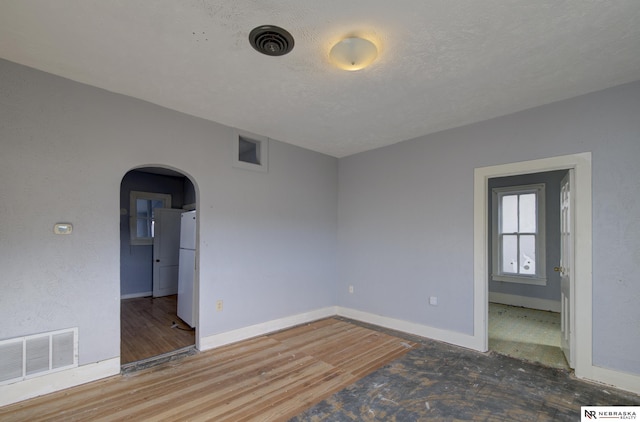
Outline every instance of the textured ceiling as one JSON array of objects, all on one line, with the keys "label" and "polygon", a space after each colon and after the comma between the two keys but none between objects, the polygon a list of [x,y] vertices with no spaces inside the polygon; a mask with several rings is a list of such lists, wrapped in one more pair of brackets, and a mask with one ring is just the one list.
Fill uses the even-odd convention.
[{"label": "textured ceiling", "polygon": [[[84,83],[152,102],[169,108],[338,157],[343,156],[640,79],[640,0],[527,0],[323,0],[1,0],[0,5],[0,57]],[[350,73],[331,66],[327,53],[336,41],[348,35],[363,35],[380,46],[379,59],[366,69]],[[290,54],[276,58],[258,54],[249,44],[247,35],[254,27],[266,24],[282,26],[295,37],[295,47]]]}]

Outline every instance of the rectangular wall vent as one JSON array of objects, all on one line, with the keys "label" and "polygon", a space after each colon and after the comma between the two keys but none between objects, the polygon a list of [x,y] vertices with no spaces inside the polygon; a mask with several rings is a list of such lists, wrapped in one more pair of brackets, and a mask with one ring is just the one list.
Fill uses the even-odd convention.
[{"label": "rectangular wall vent", "polygon": [[15,338],[0,341],[0,385],[13,383],[26,379],[78,366],[78,327],[74,328]]}]

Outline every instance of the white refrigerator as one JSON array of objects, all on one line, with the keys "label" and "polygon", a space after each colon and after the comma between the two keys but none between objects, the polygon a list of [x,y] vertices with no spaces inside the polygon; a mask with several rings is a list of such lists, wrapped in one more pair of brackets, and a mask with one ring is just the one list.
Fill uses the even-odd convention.
[{"label": "white refrigerator", "polygon": [[196,210],[182,213],[181,218],[179,261],[178,296],[177,315],[192,328],[196,324],[194,287],[196,258]]}]

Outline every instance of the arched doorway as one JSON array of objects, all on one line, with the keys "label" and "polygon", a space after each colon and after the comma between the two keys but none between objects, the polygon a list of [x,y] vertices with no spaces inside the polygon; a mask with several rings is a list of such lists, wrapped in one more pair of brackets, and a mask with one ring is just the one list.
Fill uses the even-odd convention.
[{"label": "arched doorway", "polygon": [[[127,172],[122,178],[120,193],[120,278],[121,304],[121,364],[123,368],[181,353],[191,353],[195,344],[195,318],[185,318],[184,302],[187,295],[183,292],[186,278],[179,268],[187,268],[182,257],[180,237],[182,214],[186,212],[195,219],[197,207],[197,195],[195,186],[187,175],[173,169],[157,167],[140,167]],[[193,308],[195,304],[193,284],[195,277],[191,274],[190,300]],[[179,297],[182,303],[183,310],[178,310]]]}]

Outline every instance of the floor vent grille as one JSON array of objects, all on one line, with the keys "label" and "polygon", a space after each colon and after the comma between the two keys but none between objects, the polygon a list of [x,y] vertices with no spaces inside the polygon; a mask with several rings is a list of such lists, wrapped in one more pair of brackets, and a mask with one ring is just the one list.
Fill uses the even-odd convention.
[{"label": "floor vent grille", "polygon": [[74,328],[15,338],[0,341],[0,385],[8,384],[78,366],[78,327]]}]

